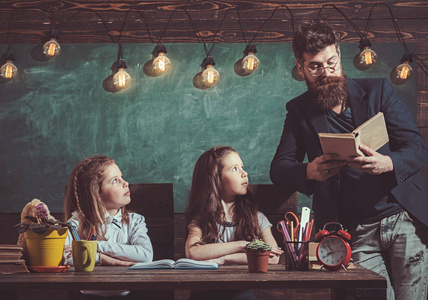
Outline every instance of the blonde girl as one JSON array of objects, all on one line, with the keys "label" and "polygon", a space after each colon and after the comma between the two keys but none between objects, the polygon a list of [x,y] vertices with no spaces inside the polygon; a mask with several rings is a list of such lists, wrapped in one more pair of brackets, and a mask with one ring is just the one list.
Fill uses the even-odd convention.
[{"label": "blonde girl", "polygon": [[[144,216],[128,212],[125,207],[131,200],[130,196],[129,183],[123,179],[122,173],[112,158],[102,155],[98,155],[83,160],[76,165],[70,175],[65,197],[65,218],[76,228],[81,239],[88,239],[92,232],[96,235],[99,255],[97,260],[106,265],[131,265],[139,261],[151,261],[153,257],[153,251],[151,242],[148,236]],[[65,245],[71,245],[72,237],[69,232]],[[67,262],[72,263],[71,256]]]}]

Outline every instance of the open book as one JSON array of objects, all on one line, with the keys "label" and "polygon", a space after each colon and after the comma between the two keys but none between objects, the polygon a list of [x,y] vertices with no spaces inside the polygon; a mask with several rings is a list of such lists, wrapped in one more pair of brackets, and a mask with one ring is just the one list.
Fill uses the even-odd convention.
[{"label": "open book", "polygon": [[360,144],[365,145],[376,151],[381,147],[386,144],[389,140],[384,117],[383,113],[379,112],[357,128],[351,133],[319,133],[319,138],[324,154],[332,154],[334,153],[339,155],[338,160],[349,160],[357,156],[364,156],[363,152],[359,148]]},{"label": "open book", "polygon": [[180,269],[218,269],[220,265],[214,262],[200,261],[185,258],[181,258],[176,261],[169,259],[164,259],[151,262],[144,262],[136,263],[128,269],[173,269],[171,268]]}]

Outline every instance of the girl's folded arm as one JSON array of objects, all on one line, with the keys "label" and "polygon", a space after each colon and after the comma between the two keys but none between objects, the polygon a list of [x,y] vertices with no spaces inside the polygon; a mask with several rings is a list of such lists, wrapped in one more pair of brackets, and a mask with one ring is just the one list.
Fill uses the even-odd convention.
[{"label": "girl's folded arm", "polygon": [[149,262],[153,260],[153,249],[151,241],[148,235],[148,231],[146,226],[145,219],[142,215],[132,213],[129,228],[130,234],[128,238],[128,244],[106,241],[98,241],[98,250],[110,256],[123,260],[137,262]]},{"label": "girl's folded arm", "polygon": [[224,256],[235,253],[243,252],[243,248],[248,242],[242,240],[224,243],[218,243],[202,244],[201,241],[202,233],[200,228],[196,226],[192,225],[189,228],[189,232],[185,247],[186,257],[197,260],[206,260],[218,258]]},{"label": "girl's folded arm", "polygon": [[98,248],[100,252],[112,257],[128,261],[141,262],[152,261],[153,257],[153,251],[151,243],[145,244],[130,245],[107,241],[98,241]]}]

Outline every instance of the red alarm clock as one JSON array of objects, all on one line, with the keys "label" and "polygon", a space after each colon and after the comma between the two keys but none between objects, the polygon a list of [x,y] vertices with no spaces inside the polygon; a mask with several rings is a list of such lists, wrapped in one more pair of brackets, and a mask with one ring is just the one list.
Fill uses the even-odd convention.
[{"label": "red alarm clock", "polygon": [[[316,241],[320,243],[319,244],[316,250],[316,254],[318,262],[325,268],[333,271],[338,270],[341,268],[346,269],[350,261],[352,252],[349,242],[351,236],[348,232],[344,230],[342,224],[335,222],[329,222],[324,225],[323,230],[320,230],[315,236]],[[329,231],[325,229],[328,225],[333,225],[339,225],[341,229],[337,231]]]}]

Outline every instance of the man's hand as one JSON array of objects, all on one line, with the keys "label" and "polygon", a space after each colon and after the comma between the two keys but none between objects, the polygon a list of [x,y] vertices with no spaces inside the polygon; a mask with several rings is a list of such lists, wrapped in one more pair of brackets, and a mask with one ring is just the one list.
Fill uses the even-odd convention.
[{"label": "man's hand", "polygon": [[316,158],[308,164],[306,171],[307,177],[308,180],[312,180],[323,181],[338,173],[343,166],[347,164],[346,161],[341,160],[337,160],[337,154],[326,154]]},{"label": "man's hand", "polygon": [[355,169],[374,175],[378,175],[387,172],[393,171],[393,163],[390,157],[383,155],[364,145],[360,145],[359,149],[368,156],[362,157],[355,157],[352,161],[348,163],[349,166]]}]

